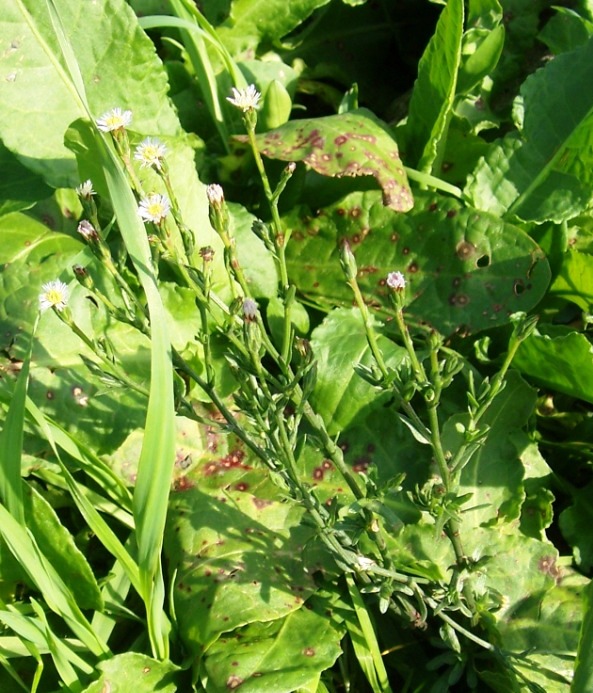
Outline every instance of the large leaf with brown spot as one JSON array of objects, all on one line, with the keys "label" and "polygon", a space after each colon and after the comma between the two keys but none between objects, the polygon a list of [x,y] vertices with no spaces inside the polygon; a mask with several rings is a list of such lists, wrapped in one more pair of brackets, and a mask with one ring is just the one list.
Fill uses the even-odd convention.
[{"label": "large leaf with brown spot", "polygon": [[396,211],[407,212],[413,207],[413,200],[396,142],[385,126],[367,109],[358,109],[343,114],[311,119],[293,121],[256,137],[257,145],[262,154],[268,157],[285,161],[303,161],[320,174],[333,177],[356,176],[374,176],[383,190],[383,204]]},{"label": "large leaf with brown spot", "polygon": [[[244,481],[230,484],[212,495],[181,484],[171,500],[166,547],[171,564],[177,571],[174,593],[179,630],[187,650],[195,654],[218,639],[222,633],[253,622],[266,622],[281,618],[301,607],[304,599],[314,591],[314,584],[302,561],[303,547],[311,536],[311,529],[300,525],[303,509],[295,503],[283,502],[247,492],[249,482]],[[223,468],[220,475],[215,471],[219,485],[226,474]],[[196,469],[195,474],[208,473],[210,468]],[[184,483],[192,484],[191,474]]]},{"label": "large leaf with brown spot", "polygon": [[253,623],[239,631],[222,638],[206,653],[205,666],[208,676],[206,687],[207,693],[217,693],[237,689],[246,693],[292,693],[297,690],[325,690],[317,687],[320,673],[332,666],[341,652],[340,642],[345,628],[337,624],[335,619],[329,618],[331,604],[327,604],[318,597],[307,603],[306,607],[292,612],[282,619],[269,623]]},{"label": "large leaf with brown spot", "polygon": [[294,230],[287,252],[290,277],[304,295],[320,303],[334,305],[352,301],[352,295],[343,278],[339,260],[339,247],[344,238],[348,240],[356,257],[360,285],[368,301],[377,308],[388,306],[388,291],[384,280],[389,271],[400,270],[408,280],[407,311],[410,318],[427,323],[447,335],[455,331],[474,332],[507,323],[512,312],[531,310],[543,296],[550,279],[549,265],[538,245],[520,229],[492,215],[463,206],[455,200],[432,194],[418,194],[414,211],[404,217],[382,206],[378,192],[353,193],[337,203],[315,213],[303,207],[285,216],[285,223]]}]

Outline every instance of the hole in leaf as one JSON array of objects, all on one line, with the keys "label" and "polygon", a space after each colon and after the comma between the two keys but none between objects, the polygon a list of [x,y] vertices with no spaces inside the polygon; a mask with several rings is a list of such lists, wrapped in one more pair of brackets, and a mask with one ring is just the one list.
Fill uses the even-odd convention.
[{"label": "hole in leaf", "polygon": [[488,267],[490,264],[490,258],[488,255],[484,255],[477,259],[476,263],[477,267],[482,268]]}]

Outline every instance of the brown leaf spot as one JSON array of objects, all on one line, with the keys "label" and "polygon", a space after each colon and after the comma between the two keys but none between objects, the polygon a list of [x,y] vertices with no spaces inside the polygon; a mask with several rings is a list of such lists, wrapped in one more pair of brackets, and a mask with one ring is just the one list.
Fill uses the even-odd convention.
[{"label": "brown leaf spot", "polygon": [[472,256],[476,251],[476,247],[471,243],[465,240],[462,240],[457,244],[456,249],[457,256],[462,260],[466,260]]},{"label": "brown leaf spot", "polygon": [[315,655],[315,649],[311,647],[308,647],[303,650],[303,654],[308,657],[311,657]]},{"label": "brown leaf spot", "polygon": [[226,687],[230,690],[234,690],[244,683],[244,681],[241,677],[234,675],[230,675],[226,682]]}]

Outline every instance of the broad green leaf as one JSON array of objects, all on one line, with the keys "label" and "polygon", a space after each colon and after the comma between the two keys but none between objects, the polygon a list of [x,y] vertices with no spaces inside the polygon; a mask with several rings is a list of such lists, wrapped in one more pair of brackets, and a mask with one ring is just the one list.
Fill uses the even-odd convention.
[{"label": "broad green leaf", "polygon": [[529,221],[541,222],[548,220],[559,222],[575,216],[586,207],[593,195],[593,148],[591,138],[593,115],[593,94],[581,87],[593,79],[593,38],[581,47],[557,57],[527,79],[521,89],[524,111],[522,133],[508,135],[479,163],[465,191],[475,207],[497,214],[513,216]]},{"label": "broad green leaf", "polygon": [[[71,121],[87,115],[84,106],[71,84],[45,3],[34,0],[17,0],[8,4],[0,22],[0,42],[7,47],[0,60],[0,102],[6,106],[0,110],[0,136],[8,148],[29,168],[55,187],[74,187],[79,180],[73,155],[64,147],[63,136]],[[175,134],[179,129],[177,118],[168,101],[166,75],[158,59],[153,45],[139,27],[135,16],[124,0],[106,0],[100,3],[73,3],[66,0],[56,0],[56,5],[77,58],[93,115],[97,117],[114,107],[133,110],[134,126],[142,131]],[[32,109],[34,102],[44,106]]]},{"label": "broad green leaf", "polygon": [[575,656],[577,649],[582,616],[583,592],[589,581],[568,567],[563,567],[555,563],[545,564],[545,558],[539,561],[539,567],[548,570],[556,582],[549,590],[528,595],[515,606],[498,625],[503,647],[509,651],[524,653],[516,658],[516,666],[531,682],[540,684],[547,693],[563,693],[568,690],[573,674]]},{"label": "broad green leaf", "polygon": [[441,14],[434,34],[419,63],[418,76],[413,90],[403,144],[404,158],[407,163],[421,170],[438,175],[443,155],[449,121],[451,117],[454,97],[456,92],[457,76],[461,59],[461,47],[464,17],[464,0],[449,0]]},{"label": "broad green leaf", "polygon": [[593,313],[593,256],[587,253],[583,253],[575,250],[570,250],[562,256],[560,269],[549,290],[549,294],[574,303],[587,313]]},{"label": "broad green leaf", "polygon": [[[181,636],[187,649],[195,654],[216,640],[222,633],[256,621],[266,622],[280,618],[302,606],[303,601],[314,589],[312,578],[306,571],[302,559],[303,546],[311,535],[311,530],[299,526],[303,509],[293,503],[281,502],[257,495],[247,481],[239,481],[211,495],[193,487],[192,480],[214,475],[215,481],[225,469],[223,464],[213,462],[201,467],[182,484],[171,498],[166,548],[171,566],[177,570],[175,588],[175,608]],[[233,457],[227,455],[228,466],[233,465]],[[238,456],[236,467],[243,464]]]},{"label": "broad green leaf", "polygon": [[580,15],[572,9],[563,7],[555,7],[556,14],[549,20],[538,36],[538,40],[544,43],[555,55],[572,50],[577,47],[585,43],[593,33],[593,23]]},{"label": "broad green leaf", "polygon": [[507,323],[512,312],[530,310],[542,298],[549,281],[548,264],[538,246],[520,229],[488,214],[464,207],[451,199],[434,195],[418,194],[415,209],[407,215],[396,215],[381,205],[376,192],[353,194],[315,214],[307,208],[298,209],[285,217],[285,222],[294,229],[287,253],[291,279],[303,294],[322,303],[352,302],[352,295],[345,283],[339,261],[339,244],[344,239],[348,240],[356,257],[359,282],[369,304],[376,307],[388,305],[386,279],[388,272],[400,269],[407,279],[407,313],[411,319],[428,323],[443,333],[477,331]]},{"label": "broad green leaf", "polygon": [[273,41],[281,39],[307,19],[316,9],[325,5],[330,0],[298,0],[288,3],[281,0],[235,0],[230,5],[230,15],[221,23],[217,23],[216,29],[222,43],[226,46],[233,56],[238,56],[250,49],[254,49],[262,41]]},{"label": "broad green leaf", "polygon": [[593,537],[590,532],[593,520],[593,507],[591,503],[591,495],[593,491],[593,484],[590,483],[581,488],[577,488],[572,491],[572,504],[560,514],[559,523],[563,535],[571,547],[576,565],[585,573],[589,573],[593,565]]},{"label": "broad green leaf", "polygon": [[[405,212],[412,208],[413,201],[396,143],[386,127],[367,109],[356,109],[346,113],[318,118],[292,121],[279,128],[257,136],[257,145],[262,154],[268,157],[285,161],[303,161],[320,174],[333,177],[374,176],[383,190],[383,204],[396,211]],[[245,137],[241,135],[240,140],[244,141]]]},{"label": "broad green leaf", "polygon": [[[507,533],[503,533],[497,526],[490,528],[476,528],[471,532],[464,532],[462,538],[465,551],[476,561],[487,559],[482,570],[478,571],[484,582],[485,589],[494,590],[503,596],[501,607],[495,614],[497,622],[510,620],[518,607],[529,597],[538,595],[554,586],[561,572],[557,564],[558,553],[553,544],[525,537],[507,528]],[[476,588],[480,586],[479,581]]]},{"label": "broad green leaf", "polygon": [[300,687],[305,686],[322,671],[331,667],[341,652],[340,641],[344,630],[328,618],[328,610],[323,603],[313,599],[308,605],[312,608],[302,607],[280,619],[267,623],[255,623],[221,638],[206,652],[205,665],[208,676],[206,687],[207,693],[221,693],[238,688],[246,693],[292,693]]},{"label": "broad green leaf", "polygon": [[591,581],[584,592],[584,617],[582,622],[576,663],[573,684],[571,689],[573,693],[588,693],[593,686],[593,584]]},{"label": "broad green leaf", "polygon": [[[552,472],[535,443],[530,443],[525,447],[521,456],[521,461],[525,471],[523,480],[526,496],[521,508],[521,516],[520,529],[523,534],[544,541],[546,537],[545,530],[552,524],[553,516],[553,505],[555,497],[548,487]],[[522,431],[516,435],[525,436]]]},{"label": "broad green leaf", "polygon": [[[362,411],[378,398],[385,399],[380,393],[355,372],[354,366],[359,363],[366,366],[371,366],[375,363],[365,335],[362,317],[357,309],[338,309],[330,313],[319,327],[312,332],[311,345],[317,362],[317,377],[312,402],[315,409],[323,418],[330,434],[334,434],[346,428],[356,417]],[[387,366],[396,369],[406,358],[406,353],[404,348],[383,337],[378,340],[384,355]]]},{"label": "broad green leaf", "polygon": [[0,169],[11,173],[4,175],[0,181],[0,216],[29,208],[39,200],[49,197],[53,191],[43,182],[42,178],[27,168],[0,142]]},{"label": "broad green leaf", "polygon": [[160,661],[139,653],[128,652],[116,655],[99,663],[96,668],[102,673],[97,680],[84,689],[81,693],[128,693],[133,690],[137,693],[153,693],[157,691],[161,693],[175,693],[181,689],[178,667],[169,661]]},{"label": "broad green leaf", "polygon": [[[506,386],[494,401],[480,423],[490,427],[488,438],[466,465],[460,478],[459,495],[470,493],[472,498],[462,507],[461,523],[464,530],[469,532],[474,527],[513,521],[519,516],[521,505],[525,496],[523,485],[524,470],[520,457],[529,443],[527,436],[517,434],[532,414],[536,399],[536,392],[526,384],[516,372],[511,372],[507,378]],[[453,457],[464,436],[454,428],[466,417],[455,416],[444,425],[443,432],[443,446]],[[506,481],[501,484],[501,477]]]},{"label": "broad green leaf", "polygon": [[593,403],[593,348],[586,336],[577,332],[566,332],[557,336],[536,333],[527,338],[520,346],[512,365],[540,385],[566,394]]},{"label": "broad green leaf", "polygon": [[234,204],[228,206],[234,225],[233,232],[236,242],[237,256],[245,275],[248,285],[253,297],[258,298],[271,298],[276,296],[278,285],[277,269],[273,257],[260,238],[251,230],[255,217],[242,207]]},{"label": "broad green leaf", "polygon": [[[0,262],[3,268],[0,277],[0,346],[6,350],[14,347],[21,331],[26,334],[30,333],[39,308],[38,298],[43,283],[63,276],[64,268],[70,265],[83,248],[79,241],[63,234],[52,231],[37,221],[23,214],[14,213],[0,217],[0,233],[3,242],[0,246]],[[26,346],[23,342],[15,355],[23,359]],[[27,275],[26,283],[22,278]]]}]

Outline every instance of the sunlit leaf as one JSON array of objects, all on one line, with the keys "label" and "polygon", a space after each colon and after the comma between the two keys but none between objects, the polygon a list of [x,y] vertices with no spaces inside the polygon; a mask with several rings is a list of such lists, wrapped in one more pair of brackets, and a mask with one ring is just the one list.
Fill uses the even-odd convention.
[{"label": "sunlit leaf", "polygon": [[286,161],[303,161],[323,176],[342,177],[374,176],[383,190],[383,204],[394,210],[404,212],[410,210],[413,204],[412,196],[395,141],[385,126],[367,109],[358,109],[337,115],[293,121],[257,137],[258,148],[265,156]]},{"label": "sunlit leaf", "polygon": [[291,276],[299,289],[306,295],[323,303],[352,303],[352,293],[345,283],[339,261],[339,244],[344,238],[349,241],[357,262],[359,283],[369,303],[378,307],[388,306],[387,273],[397,270],[403,272],[407,281],[407,314],[415,320],[422,321],[447,334],[456,331],[478,331],[506,323],[513,312],[530,310],[542,297],[549,281],[549,267],[539,247],[519,228],[488,214],[464,207],[452,200],[434,195],[418,195],[414,210],[406,215],[397,215],[380,204],[377,192],[355,193],[316,213],[304,207],[286,216],[286,221],[294,230],[287,252]]}]

